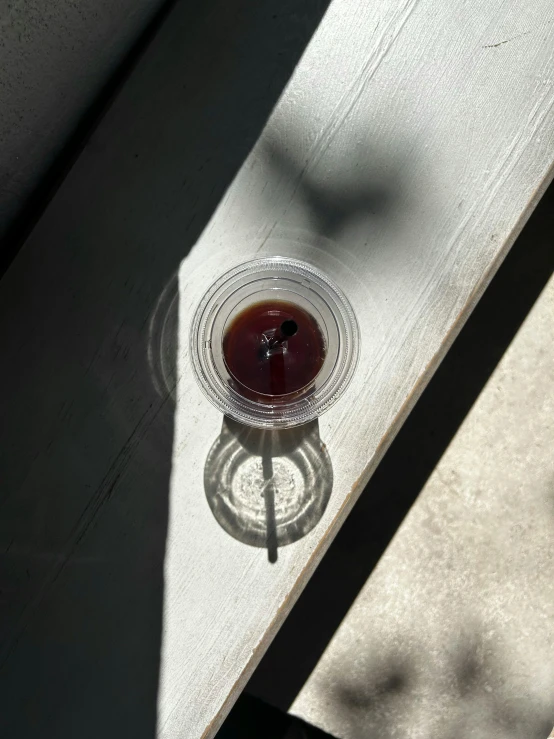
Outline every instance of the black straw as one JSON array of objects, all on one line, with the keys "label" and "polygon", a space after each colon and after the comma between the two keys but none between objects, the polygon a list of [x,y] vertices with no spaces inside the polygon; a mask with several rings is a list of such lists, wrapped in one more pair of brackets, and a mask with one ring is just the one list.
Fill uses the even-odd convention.
[{"label": "black straw", "polygon": [[295,335],[298,329],[297,323],[294,320],[290,319],[284,321],[281,325],[280,329],[282,333],[286,338],[291,337]]}]

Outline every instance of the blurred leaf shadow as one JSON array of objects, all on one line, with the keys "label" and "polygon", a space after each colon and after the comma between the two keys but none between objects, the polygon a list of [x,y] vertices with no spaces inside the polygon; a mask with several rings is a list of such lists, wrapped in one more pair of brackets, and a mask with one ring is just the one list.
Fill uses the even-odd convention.
[{"label": "blurred leaf shadow", "polygon": [[330,239],[338,237],[345,228],[364,221],[369,217],[381,220],[390,217],[402,194],[398,166],[389,158],[385,171],[377,154],[368,147],[354,149],[349,153],[345,151],[342,158],[332,169],[332,175],[326,170],[320,173],[316,165],[310,167],[298,160],[295,150],[300,148],[301,131],[294,131],[294,122],[287,133],[286,144],[266,135],[259,150],[272,176],[278,180],[290,201],[295,197],[306,213],[312,229],[318,234]]},{"label": "blurred leaf shadow", "polygon": [[[401,654],[402,644],[396,645],[396,650],[378,658],[367,652],[359,654],[355,675],[345,674],[334,686],[328,700],[343,724],[345,735],[353,737],[378,737],[382,739],[392,739],[402,733],[412,732],[414,736],[427,736],[434,739],[458,739],[471,736],[495,739],[545,739],[554,721],[554,711],[531,710],[526,696],[506,698],[505,683],[511,667],[510,655],[493,652],[482,637],[483,630],[477,622],[469,622],[449,648],[447,664],[435,665],[432,655],[418,647],[416,659]],[[427,720],[422,724],[420,713],[422,709]]]},{"label": "blurred leaf shadow", "polygon": [[363,680],[347,678],[338,686],[337,691],[338,700],[342,703],[349,713],[360,711],[366,712],[371,709],[377,707],[386,709],[388,703],[398,700],[402,701],[413,686],[416,678],[413,667],[403,655],[390,653],[385,662],[373,660],[367,665],[367,671]]}]

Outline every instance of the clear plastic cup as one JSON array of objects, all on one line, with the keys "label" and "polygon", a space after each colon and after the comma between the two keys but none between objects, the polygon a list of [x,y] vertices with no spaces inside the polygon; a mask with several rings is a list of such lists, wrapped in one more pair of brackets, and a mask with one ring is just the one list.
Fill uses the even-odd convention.
[{"label": "clear plastic cup", "polygon": [[[204,394],[223,413],[241,423],[260,428],[290,428],[313,420],[330,408],[345,391],[355,371],[359,350],[359,334],[357,322],[349,301],[331,279],[309,264],[293,259],[275,256],[246,262],[223,275],[206,292],[193,317],[190,338],[190,353],[194,374]],[[243,384],[230,371],[224,350],[224,338],[244,312],[261,303],[292,304],[311,317],[319,329],[324,347],[323,361],[316,375],[303,386],[291,392],[262,394]],[[266,336],[260,335],[260,349],[262,353]],[[284,340],[282,352],[292,351]],[[294,358],[285,356],[285,372],[288,361]]]}]

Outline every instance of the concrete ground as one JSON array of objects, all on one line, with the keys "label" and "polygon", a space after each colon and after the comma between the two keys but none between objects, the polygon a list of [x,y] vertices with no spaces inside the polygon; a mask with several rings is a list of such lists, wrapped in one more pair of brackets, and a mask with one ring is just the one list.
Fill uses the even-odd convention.
[{"label": "concrete ground", "polygon": [[249,691],[341,739],[547,739],[554,724],[554,282],[554,192],[551,188],[400,434],[249,685]]}]

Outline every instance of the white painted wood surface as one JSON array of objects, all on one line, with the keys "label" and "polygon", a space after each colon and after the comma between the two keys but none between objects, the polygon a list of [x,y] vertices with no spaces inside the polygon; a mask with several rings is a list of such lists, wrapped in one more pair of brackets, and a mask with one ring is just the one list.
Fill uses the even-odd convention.
[{"label": "white painted wood surface", "polygon": [[[554,11],[549,0],[446,3],[333,0],[258,141],[189,254],[186,248],[226,185],[215,177],[241,149],[238,132],[215,148],[208,132],[232,119],[252,134],[251,109],[257,104],[255,80],[253,98],[233,96],[244,59],[241,45],[216,58],[217,48],[230,37],[229,17],[214,18],[201,43],[187,28],[179,5],[88,145],[0,287],[3,402],[2,438],[2,530],[9,596],[2,634],[0,728],[4,736],[74,737],[123,735],[153,737],[159,633],[164,622],[156,733],[165,739],[212,737],[431,374],[503,257],[550,178],[554,148]],[[363,344],[360,368],[345,398],[320,420],[319,432],[333,463],[334,485],[330,502],[320,523],[300,541],[279,549],[277,563],[269,564],[266,551],[241,544],[218,525],[206,502],[202,480],[206,458],[221,429],[221,419],[193,383],[187,355],[188,326],[194,304],[216,275],[254,254],[295,254],[327,271],[347,292],[358,314]],[[174,419],[169,398],[156,394],[147,359],[150,319],[174,272],[178,273],[177,387]]]}]

